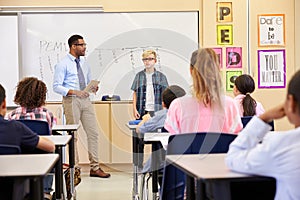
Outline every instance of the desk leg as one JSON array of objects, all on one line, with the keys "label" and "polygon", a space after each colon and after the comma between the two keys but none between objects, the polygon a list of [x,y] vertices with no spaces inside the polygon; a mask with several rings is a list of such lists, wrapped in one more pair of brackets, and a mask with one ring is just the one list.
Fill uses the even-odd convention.
[{"label": "desk leg", "polygon": [[152,153],[151,155],[152,159],[151,163],[152,179],[152,192],[153,200],[157,200],[158,186],[158,171],[159,165],[157,157],[159,156],[159,149],[157,143],[152,143]]},{"label": "desk leg", "polygon": [[[201,180],[197,180],[196,183],[196,189],[197,187],[196,196],[196,200],[202,200],[206,199],[205,196],[206,196],[205,185],[204,181],[200,179]],[[195,186],[194,187],[195,189]]]},{"label": "desk leg", "polygon": [[195,189],[194,178],[186,174],[186,190],[187,200],[195,199]]},{"label": "desk leg", "polygon": [[45,177],[35,177],[30,180],[30,189],[31,199],[42,200],[44,199],[43,184],[43,178]]},{"label": "desk leg", "polygon": [[[205,183],[201,180],[197,180],[195,186],[195,181],[194,177],[187,175],[186,176],[186,188],[187,200],[204,200],[206,195],[205,190]],[[195,189],[196,187],[197,191],[195,193]]]},{"label": "desk leg", "polygon": [[132,131],[132,140],[133,158],[133,196],[132,196],[134,200],[138,200],[139,199],[138,188],[138,156],[138,145],[139,139],[137,134],[134,128]]},{"label": "desk leg", "polygon": [[70,190],[72,198],[73,200],[74,198],[75,191],[74,186],[74,175],[75,169],[74,171],[75,159],[75,155],[74,150],[75,152],[74,147],[75,149],[74,140],[74,131],[71,131],[67,133],[72,136],[69,144],[69,159],[70,175]]},{"label": "desk leg", "polygon": [[55,199],[62,199],[61,195],[63,190],[63,185],[62,181],[63,177],[62,160],[62,148],[61,146],[57,146],[55,151],[58,155],[59,153],[59,158],[56,164],[55,169]]}]

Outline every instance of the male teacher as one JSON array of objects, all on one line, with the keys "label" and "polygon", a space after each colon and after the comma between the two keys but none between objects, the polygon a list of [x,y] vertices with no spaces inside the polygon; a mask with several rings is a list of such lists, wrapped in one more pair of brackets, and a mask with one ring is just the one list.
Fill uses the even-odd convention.
[{"label": "male teacher", "polygon": [[[73,35],[68,40],[68,44],[70,49],[69,52],[55,67],[53,85],[53,91],[63,96],[63,101],[62,101],[67,124],[77,124],[81,121],[83,128],[87,135],[88,147],[88,154],[90,162],[90,176],[95,177],[106,178],[110,177],[110,173],[106,173],[99,167],[98,144],[98,140],[99,130],[94,110],[89,97],[89,92],[84,90],[91,81],[91,72],[85,58],[86,44],[82,36],[78,35]],[[77,133],[75,133],[75,165],[78,165],[79,161],[77,146]],[[94,94],[98,91],[98,85],[94,85],[91,89]]]}]

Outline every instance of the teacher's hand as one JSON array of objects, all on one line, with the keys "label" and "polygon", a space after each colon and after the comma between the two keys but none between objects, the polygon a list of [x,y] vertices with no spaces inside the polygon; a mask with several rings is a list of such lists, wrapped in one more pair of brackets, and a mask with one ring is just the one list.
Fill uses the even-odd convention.
[{"label": "teacher's hand", "polygon": [[99,87],[97,86],[92,86],[91,88],[91,92],[95,94],[96,94],[97,90],[98,92]]},{"label": "teacher's hand", "polygon": [[89,97],[89,93],[85,91],[79,91],[77,90],[75,94],[76,96],[81,98],[85,98]]}]

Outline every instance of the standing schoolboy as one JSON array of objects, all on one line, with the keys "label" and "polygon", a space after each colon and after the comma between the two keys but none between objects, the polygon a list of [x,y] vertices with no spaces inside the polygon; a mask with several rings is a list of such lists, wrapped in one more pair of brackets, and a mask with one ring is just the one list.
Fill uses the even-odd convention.
[{"label": "standing schoolboy", "polygon": [[[162,109],[162,93],[168,86],[168,82],[166,77],[163,73],[156,70],[155,65],[157,56],[155,51],[151,50],[147,50],[142,53],[142,58],[145,68],[145,69],[137,73],[130,89],[133,90],[133,114],[136,119],[142,119],[142,116],[148,113],[153,117],[154,112]],[[139,168],[142,169],[144,146],[142,138],[139,142],[139,146],[138,150],[141,154],[141,158],[139,161]]]}]

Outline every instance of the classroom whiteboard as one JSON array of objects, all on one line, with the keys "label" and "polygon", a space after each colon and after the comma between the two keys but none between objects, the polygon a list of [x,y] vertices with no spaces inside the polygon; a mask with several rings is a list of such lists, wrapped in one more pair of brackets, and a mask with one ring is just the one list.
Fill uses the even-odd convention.
[{"label": "classroom whiteboard", "polygon": [[167,77],[169,84],[177,84],[182,86],[188,91],[191,82],[189,72],[189,59],[192,52],[198,48],[198,12],[149,12],[145,13],[45,13],[31,14],[23,13],[21,18],[22,36],[22,77],[27,76],[35,76],[40,78],[47,84],[48,90],[47,101],[61,101],[61,96],[53,92],[52,87],[53,73],[55,65],[69,51],[67,40],[72,34],[79,34],[83,36],[87,45],[86,58],[92,70],[92,78],[100,81],[99,90],[96,96],[92,96],[93,100],[100,100],[103,95],[110,95],[115,94],[121,96],[121,100],[127,100],[132,99],[132,92],[130,88],[135,75],[139,71],[143,69],[143,65],[141,58],[143,50],[150,49],[157,51],[158,55],[156,68],[164,73]]},{"label": "classroom whiteboard", "polygon": [[0,63],[0,81],[1,85],[5,88],[6,92],[7,107],[16,106],[13,101],[16,89],[17,84],[19,80],[18,47],[18,30],[17,15],[0,15],[0,35],[1,35],[0,39],[1,49],[2,49]]}]

